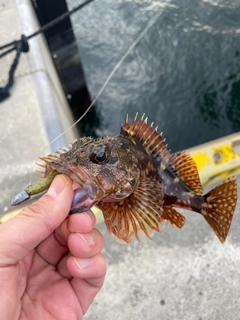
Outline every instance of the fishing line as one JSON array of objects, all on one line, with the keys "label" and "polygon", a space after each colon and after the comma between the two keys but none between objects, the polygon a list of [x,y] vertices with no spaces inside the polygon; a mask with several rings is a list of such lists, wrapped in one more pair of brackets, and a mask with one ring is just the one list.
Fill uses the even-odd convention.
[{"label": "fishing line", "polygon": [[67,132],[80,122],[90,110],[93,106],[104,90],[116,72],[127,57],[134,48],[145,35],[152,26],[156,21],[160,14],[160,12],[158,12],[155,16],[147,25],[132,44],[130,46],[126,52],[122,57],[117,63],[109,75],[101,88],[89,106],[80,118],[76,121],[67,129],[62,133],[52,140],[49,144],[50,145]]},{"label": "fishing line", "polygon": [[[52,140],[48,145],[49,146],[59,138],[69,131],[70,130],[81,121],[90,110],[96,102],[97,100],[105,89],[108,84],[116,72],[120,67],[126,58],[145,35],[148,31],[154,24],[162,12],[160,10],[148,23],[135,40],[129,47],[125,53],[115,66],[108,76],[103,85],[100,89],[96,96],[93,100],[89,106],[79,119],[74,122],[71,126],[62,133]],[[32,174],[31,172],[30,175],[30,183],[31,185]],[[36,165],[36,161],[31,169],[33,170],[35,165]],[[47,148],[45,147],[40,151],[42,152]]]}]

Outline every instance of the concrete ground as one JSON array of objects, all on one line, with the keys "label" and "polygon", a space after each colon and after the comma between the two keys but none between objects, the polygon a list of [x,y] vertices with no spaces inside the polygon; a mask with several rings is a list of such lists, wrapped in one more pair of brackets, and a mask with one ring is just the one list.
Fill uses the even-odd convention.
[{"label": "concrete ground", "polygon": [[[103,288],[86,314],[85,320],[99,319],[110,320],[121,320],[125,319],[138,320],[177,320],[181,319],[188,320],[235,320],[240,319],[240,220],[239,201],[228,237],[225,244],[221,244],[205,221],[202,216],[188,211],[182,211],[186,218],[186,223],[182,230],[175,230],[168,224],[161,228],[163,234],[152,232],[153,241],[149,241],[143,234],[141,244],[134,239],[131,244],[125,245],[120,244],[108,235],[104,224],[99,225],[99,230],[104,234],[105,244],[103,252],[108,262],[108,268],[105,282]],[[240,177],[238,177],[238,188],[240,183]]]}]

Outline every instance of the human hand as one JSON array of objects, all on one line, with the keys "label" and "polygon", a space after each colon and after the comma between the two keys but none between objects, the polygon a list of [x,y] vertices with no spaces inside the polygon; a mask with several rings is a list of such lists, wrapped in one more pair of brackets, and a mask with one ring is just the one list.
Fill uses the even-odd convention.
[{"label": "human hand", "polygon": [[106,261],[100,252],[103,245],[103,238],[99,231],[93,228],[95,224],[95,217],[91,211],[84,213],[68,216],[73,196],[72,180],[64,175],[57,175],[52,183],[47,193],[39,200],[33,204],[23,209],[19,215],[0,225],[0,318],[5,320],[24,319],[32,320],[45,319],[63,320],[68,319],[81,319],[103,284],[106,268]]}]

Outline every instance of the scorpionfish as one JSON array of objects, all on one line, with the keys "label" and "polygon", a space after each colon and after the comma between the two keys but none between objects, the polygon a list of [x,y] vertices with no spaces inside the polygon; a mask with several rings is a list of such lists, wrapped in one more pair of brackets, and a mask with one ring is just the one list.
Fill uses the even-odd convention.
[{"label": "scorpionfish", "polygon": [[54,172],[66,174],[80,185],[75,191],[72,205],[71,213],[86,211],[94,205],[100,208],[103,214],[105,223],[110,234],[117,238],[121,242],[129,243],[133,234],[139,242],[138,232],[142,230],[150,240],[149,230],[151,229],[159,232],[159,224],[166,220],[173,226],[177,228],[182,228],[186,218],[175,209],[179,207],[196,212],[202,215],[222,243],[226,240],[231,223],[237,200],[236,178],[232,176],[203,196],[203,190],[195,162],[187,152],[170,153],[161,134],[157,133],[157,128],[153,129],[153,123],[149,126],[144,116],[138,121],[137,116],[129,123],[127,116],[118,136],[106,136],[94,139],[90,137],[80,138],[76,140],[66,148],[41,159],[45,162],[45,168],[44,177],[47,177]]}]

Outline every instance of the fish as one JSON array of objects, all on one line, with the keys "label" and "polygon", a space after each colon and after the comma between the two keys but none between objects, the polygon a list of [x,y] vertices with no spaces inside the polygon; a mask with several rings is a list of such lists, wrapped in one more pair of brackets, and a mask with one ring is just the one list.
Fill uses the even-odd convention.
[{"label": "fish", "polygon": [[33,186],[13,198],[12,204],[16,205],[32,195],[48,188],[55,175],[62,173],[70,177],[79,186],[75,189],[70,213],[84,212],[96,205],[102,212],[108,232],[120,242],[129,243],[133,235],[140,242],[139,233],[141,230],[150,240],[149,230],[160,232],[159,225],[167,221],[175,228],[180,229],[185,225],[185,217],[175,209],[178,208],[186,209],[202,215],[222,244],[225,242],[231,224],[237,201],[237,189],[236,178],[232,176],[204,195],[203,189],[195,162],[186,151],[171,153],[157,127],[153,128],[155,123],[147,124],[148,118],[144,115],[139,119],[137,114],[130,123],[127,115],[120,130],[120,134],[116,136],[104,136],[99,138],[85,137],[77,139],[66,147],[40,159],[44,162],[43,180],[41,184]]}]

